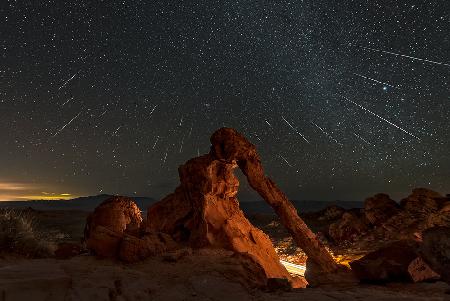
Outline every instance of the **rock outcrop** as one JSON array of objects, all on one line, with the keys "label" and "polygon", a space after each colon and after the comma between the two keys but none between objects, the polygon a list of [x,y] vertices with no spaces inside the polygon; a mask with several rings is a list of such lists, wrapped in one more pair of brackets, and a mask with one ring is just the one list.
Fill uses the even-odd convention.
[{"label": "rock outcrop", "polygon": [[436,280],[440,279],[440,275],[433,270],[423,259],[422,257],[418,257],[412,261],[408,266],[408,273],[410,276],[413,282],[420,282],[427,281]]},{"label": "rock outcrop", "polygon": [[351,262],[350,265],[352,269],[360,280],[366,282],[376,282],[374,283],[397,281],[410,281],[411,279],[408,272],[408,268],[412,261],[417,258],[418,243],[410,241],[398,241],[376,251],[370,253],[358,260]]},{"label": "rock outcrop", "polygon": [[416,213],[427,214],[438,210],[441,204],[443,203],[444,199],[440,194],[434,191],[428,189],[422,188],[417,188],[412,191],[414,192],[406,198],[401,200],[400,204],[403,209],[412,213]]},{"label": "rock outcrop", "polygon": [[380,193],[376,195],[365,200],[364,207],[364,212],[365,216],[369,222],[373,225],[380,225],[391,217],[399,212],[399,206],[394,200],[390,199],[389,195]]},{"label": "rock outcrop", "polygon": [[227,162],[215,159],[212,155],[205,155],[191,160],[179,167],[180,185],[175,192],[148,209],[147,220],[147,230],[168,233],[181,245],[186,245],[196,248],[206,248],[210,247],[228,249],[248,257],[259,265],[264,276],[263,279],[276,278],[292,279],[280,262],[269,237],[250,223],[239,208],[239,204],[236,198],[239,183],[232,170],[237,166],[235,162]]},{"label": "rock outcrop", "polygon": [[235,168],[239,167],[247,178],[251,187],[256,190],[265,201],[271,205],[279,217],[281,222],[287,229],[293,237],[298,246],[302,248],[316,267],[316,274],[309,270],[313,282],[321,282],[326,278],[330,279],[339,271],[346,273],[346,269],[337,264],[325,248],[297,214],[297,210],[271,179],[266,177],[256,149],[249,141],[235,130],[228,128],[221,128],[211,136],[211,153],[190,160],[183,165],[179,167],[180,185],[173,194],[168,196],[148,209],[147,222],[147,229],[151,231],[158,231],[170,234],[179,244],[187,244],[194,247],[218,247],[228,249],[250,257],[261,266],[267,278],[289,278],[287,271],[279,262],[270,239],[261,231],[251,225],[239,208],[239,204],[236,197],[239,183],[233,172]]},{"label": "rock outcrop", "polygon": [[307,278],[309,283],[313,285],[326,282],[347,281],[353,281],[352,275],[344,266],[338,265],[331,255],[299,216],[296,209],[288,199],[286,195],[281,191],[271,179],[266,176],[258,154],[255,147],[244,137],[233,129],[223,128],[215,132],[211,138],[211,154],[217,158],[229,162],[236,162],[246,177],[250,185],[274,210],[284,227],[289,231],[298,247],[302,248],[307,255],[309,260],[316,268],[307,270]]},{"label": "rock outcrop", "polygon": [[434,227],[426,230],[423,234],[423,243],[420,252],[425,261],[430,265],[432,269],[439,273],[444,281],[450,283],[450,227]]},{"label": "rock outcrop", "polygon": [[318,218],[319,220],[332,221],[337,219],[341,217],[346,211],[345,209],[336,205],[330,205],[324,209],[317,212]]},{"label": "rock outcrop", "polygon": [[86,247],[96,255],[100,257],[119,259],[128,262],[133,262],[144,259],[149,256],[163,253],[163,252],[177,248],[177,245],[168,234],[144,231],[142,228],[143,225],[140,211],[133,199],[124,197],[114,196],[102,202],[88,218],[85,230],[85,239]]},{"label": "rock outcrop", "polygon": [[208,154],[191,159],[179,167],[180,186],[172,193],[159,202],[148,208],[146,221],[142,222],[140,211],[131,199],[115,197],[102,203],[88,219],[85,234],[87,247],[99,256],[117,258],[130,262],[138,261],[149,256],[184,246],[195,248],[220,248],[230,250],[247,258],[257,265],[262,276],[255,277],[264,280],[261,285],[284,283],[284,280],[267,280],[273,278],[287,279],[295,287],[306,287],[306,282],[294,281],[284,266],[281,264],[269,237],[250,223],[239,208],[237,197],[239,182],[233,171],[239,166],[249,183],[274,210],[299,247],[303,249],[314,268],[307,271],[311,284],[338,281],[353,280],[352,274],[347,268],[336,263],[331,255],[298,215],[296,209],[281,190],[265,174],[256,149],[246,138],[233,129],[222,127],[211,136],[211,149]]},{"label": "rock outcrop", "polygon": [[331,237],[333,241],[351,241],[360,235],[368,231],[369,227],[367,222],[362,215],[357,212],[353,212],[349,211],[344,213],[341,218],[341,219],[336,222],[331,224],[328,231],[329,236]]},{"label": "rock outcrop", "polygon": [[[423,188],[415,188],[410,196],[403,199],[399,205],[385,194],[378,194],[367,199],[363,211],[364,215],[357,214],[353,211],[348,211],[343,214],[341,218],[330,225],[328,232],[328,236],[334,243],[339,245],[354,241],[374,241],[379,242],[384,241],[388,242],[398,240],[420,240],[423,231],[429,228],[437,226],[450,226],[450,198],[441,196],[440,194],[431,190]],[[367,229],[361,227],[363,224],[367,225]],[[347,213],[354,214],[351,218]]]},{"label": "rock outcrop", "polygon": [[100,204],[88,218],[85,230],[85,240],[87,248],[91,250],[97,255],[101,257],[109,257],[113,258],[117,257],[124,234],[139,236],[139,231],[142,221],[140,210],[131,198],[121,197],[112,197]]}]

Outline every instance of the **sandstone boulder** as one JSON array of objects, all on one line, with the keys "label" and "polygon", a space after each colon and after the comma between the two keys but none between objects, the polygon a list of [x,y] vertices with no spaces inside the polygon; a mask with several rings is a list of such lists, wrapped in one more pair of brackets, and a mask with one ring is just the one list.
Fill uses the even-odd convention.
[{"label": "sandstone boulder", "polygon": [[411,277],[408,271],[408,268],[412,261],[418,257],[418,243],[411,241],[398,241],[366,255],[360,259],[349,263],[352,269],[360,280],[364,282],[369,282],[378,283],[400,281],[411,281]]},{"label": "sandstone boulder", "polygon": [[441,226],[450,227],[450,199],[448,198],[444,198],[442,202],[440,207],[438,211],[430,213],[426,218],[425,224],[425,228],[431,228],[437,226]]},{"label": "sandstone boulder", "polygon": [[376,195],[365,200],[364,207],[364,212],[365,216],[369,222],[373,225],[379,225],[387,220],[391,217],[399,212],[399,206],[394,200],[390,199],[389,195],[380,193]]},{"label": "sandstone boulder", "polygon": [[423,232],[423,243],[420,251],[423,258],[430,266],[433,270],[440,274],[443,280],[450,283],[450,227],[444,227],[443,226],[430,228]]},{"label": "sandstone boulder", "polygon": [[408,272],[413,282],[420,282],[425,281],[438,280],[440,277],[440,275],[430,268],[430,266],[420,257],[418,257],[412,261],[409,265],[408,268]]},{"label": "sandstone boulder", "polygon": [[317,218],[320,220],[330,221],[335,220],[341,217],[345,213],[345,209],[341,207],[335,205],[332,205],[328,206],[324,209],[318,212],[319,217]]},{"label": "sandstone boulder", "polygon": [[144,259],[150,256],[160,255],[168,251],[174,250],[178,248],[178,246],[169,234],[161,233],[150,232],[138,237],[126,234],[124,235],[120,245],[118,257],[122,260],[126,262],[136,262]]},{"label": "sandstone boulder", "polygon": [[101,257],[108,257],[115,258],[118,256],[119,248],[123,238],[124,234],[139,236],[139,230],[142,220],[140,210],[132,199],[124,197],[115,196],[106,200],[98,206],[92,214],[88,217],[85,229],[85,240],[87,248],[92,251],[97,255]]},{"label": "sandstone boulder", "polygon": [[369,227],[363,216],[362,216],[356,212],[346,212],[342,215],[341,219],[330,225],[328,233],[330,237],[334,242],[339,243],[345,241],[352,241],[358,236],[368,231]]},{"label": "sandstone boulder", "polygon": [[443,199],[443,197],[438,193],[434,191],[428,189],[422,188],[417,188],[412,191],[414,192],[406,198],[401,200],[400,204],[403,209],[413,213],[427,214],[438,210]]}]

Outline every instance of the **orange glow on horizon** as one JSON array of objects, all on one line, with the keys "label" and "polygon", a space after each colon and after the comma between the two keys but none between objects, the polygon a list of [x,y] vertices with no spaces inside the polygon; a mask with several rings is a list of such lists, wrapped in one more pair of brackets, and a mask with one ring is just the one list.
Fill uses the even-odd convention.
[{"label": "orange glow on horizon", "polygon": [[[5,201],[17,201],[40,200],[46,200],[50,201],[55,200],[68,200],[77,197],[77,196],[70,193],[50,192],[54,189],[48,189],[47,185],[38,185],[34,183],[11,181],[0,181],[0,202]],[[42,189],[48,190],[44,192]]]},{"label": "orange glow on horizon", "polygon": [[71,194],[67,193],[58,194],[50,193],[52,194],[38,195],[26,195],[18,197],[21,200],[27,201],[30,200],[68,200],[76,197]]}]

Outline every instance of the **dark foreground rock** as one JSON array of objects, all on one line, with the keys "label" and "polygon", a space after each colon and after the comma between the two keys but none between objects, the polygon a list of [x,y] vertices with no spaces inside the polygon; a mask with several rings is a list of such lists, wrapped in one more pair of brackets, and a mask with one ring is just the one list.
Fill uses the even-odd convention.
[{"label": "dark foreground rock", "polygon": [[401,200],[399,205],[386,194],[378,194],[365,200],[364,210],[349,210],[342,214],[342,217],[331,224],[328,229],[328,236],[331,242],[337,245],[347,244],[350,242],[371,242],[378,243],[383,241],[388,242],[399,240],[421,240],[422,232],[429,228],[437,226],[443,226],[450,227],[450,198],[444,197],[440,194],[431,190],[423,188],[415,188],[409,196]]},{"label": "dark foreground rock", "polygon": [[378,283],[398,281],[410,281],[411,278],[408,272],[408,267],[413,260],[417,258],[419,244],[411,241],[398,241],[378,250],[368,254],[358,260],[351,262],[350,265],[352,269],[360,280],[364,282],[373,282]]},{"label": "dark foreground rock", "polygon": [[444,281],[450,282],[450,227],[444,227],[440,226],[438,227],[434,227],[427,230],[423,233],[423,243],[420,252],[425,260],[436,272],[440,273]]},{"label": "dark foreground rock", "polygon": [[166,301],[257,300],[265,301],[276,300],[284,301],[311,300],[325,301],[336,300],[360,300],[375,301],[384,300],[417,301],[439,301],[448,300],[450,296],[444,293],[450,286],[441,282],[434,283],[400,284],[381,286],[364,285],[342,288],[333,287],[292,290],[283,291],[283,284],[275,279],[274,292],[266,290],[255,290],[251,285],[254,281],[246,266],[231,252],[220,250],[197,250],[193,254],[178,260],[176,264],[165,262],[160,256],[152,257],[132,265],[126,265],[108,260],[100,260],[92,256],[80,256],[65,260],[46,259],[40,260],[10,261],[0,260],[0,292],[1,300],[65,301],[88,300],[151,300]]}]

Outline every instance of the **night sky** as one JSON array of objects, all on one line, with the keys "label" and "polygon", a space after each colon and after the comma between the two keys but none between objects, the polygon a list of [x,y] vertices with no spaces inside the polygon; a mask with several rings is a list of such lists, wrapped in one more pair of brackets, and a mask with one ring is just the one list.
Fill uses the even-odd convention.
[{"label": "night sky", "polygon": [[[70,197],[103,193],[147,196],[159,198],[172,192],[178,184],[177,167],[188,159],[209,151],[209,136],[218,128],[224,126],[237,128],[257,146],[267,173],[292,199],[336,200],[361,200],[377,192],[388,192],[395,198],[406,196],[413,187],[427,187],[445,194],[450,192],[450,0],[423,1],[164,1],[5,1],[0,6],[0,200]],[[243,182],[241,200],[257,199]]]}]

